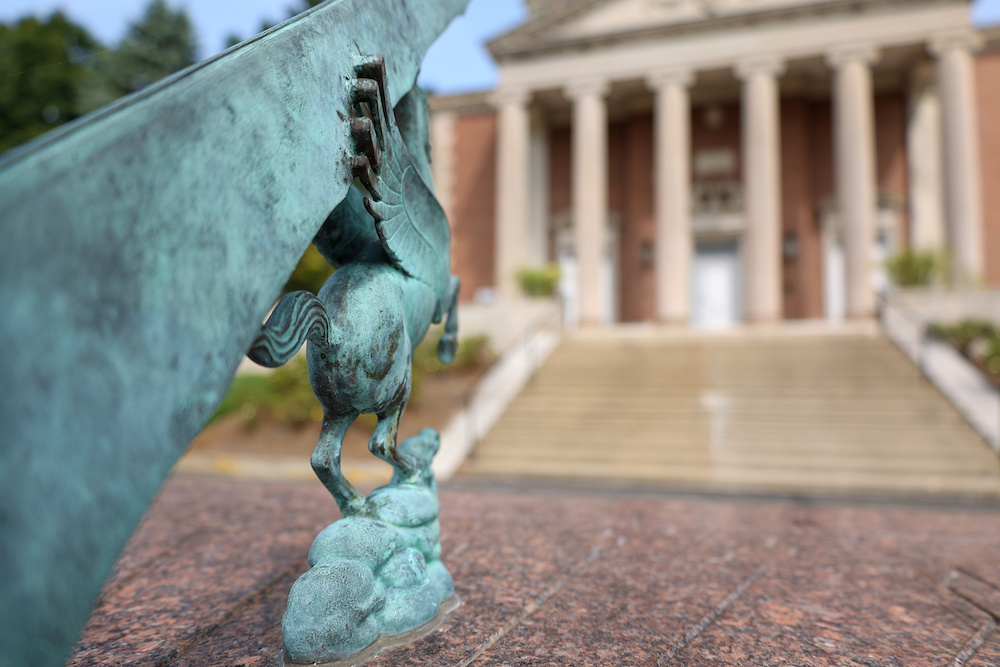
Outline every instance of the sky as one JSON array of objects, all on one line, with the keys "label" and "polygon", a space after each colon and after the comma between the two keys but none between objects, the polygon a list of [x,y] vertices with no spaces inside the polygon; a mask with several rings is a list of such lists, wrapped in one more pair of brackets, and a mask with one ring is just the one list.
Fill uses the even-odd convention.
[{"label": "sky", "polygon": [[[522,22],[526,16],[523,0],[471,0],[465,15],[455,20],[429,51],[424,61],[420,78],[421,85],[439,94],[450,94],[490,89],[496,84],[496,69],[484,46],[485,42]],[[229,35],[236,34],[246,38],[257,32],[263,21],[277,22],[286,18],[291,0],[167,0],[172,7],[184,7],[195,25],[200,42],[200,57],[207,57],[223,49]],[[59,8],[106,44],[113,45],[122,37],[129,23],[138,19],[148,0],[3,0],[0,10],[0,22],[9,22],[26,15],[44,16]],[[979,25],[1000,24],[1000,0],[974,0],[972,11],[973,21]]]}]

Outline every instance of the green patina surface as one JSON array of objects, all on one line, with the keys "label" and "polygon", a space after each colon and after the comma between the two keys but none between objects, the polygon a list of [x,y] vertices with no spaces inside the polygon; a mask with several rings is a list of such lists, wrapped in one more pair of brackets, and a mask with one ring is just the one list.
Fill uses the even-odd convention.
[{"label": "green patina surface", "polygon": [[332,0],[260,36],[45,137],[0,160],[0,308],[4,315],[0,336],[0,556],[0,665],[58,665],[63,661],[117,555],[177,457],[213,413],[267,311],[307,245],[351,187],[352,171],[345,158],[355,150],[346,118],[350,110],[348,85],[358,55],[385,54],[388,102],[393,106],[412,88],[425,49],[465,6],[467,0]]},{"label": "green patina surface", "polygon": [[[306,291],[288,292],[276,306],[248,352],[250,358],[271,368],[291,360],[306,339],[310,384],[323,410],[322,434],[310,460],[314,471],[335,498],[345,518],[330,527],[312,548],[311,568],[294,584],[282,625],[286,657],[295,663],[312,664],[346,660],[374,649],[382,642],[408,635],[435,619],[454,591],[450,575],[439,559],[437,495],[430,466],[440,439],[431,429],[397,447],[397,429],[411,392],[413,354],[431,323],[447,318],[437,351],[441,362],[450,364],[456,351],[458,278],[450,275],[448,221],[432,190],[430,167],[428,103],[416,86],[391,109],[386,102],[387,75],[381,55],[362,57],[355,67],[350,122],[355,151],[350,160],[359,183],[329,217],[313,241],[319,251],[337,270],[315,295]],[[359,414],[374,414],[379,418],[368,449],[397,470],[392,483],[366,498],[344,478],[339,461],[344,434]],[[385,552],[374,560],[365,555]]]}]

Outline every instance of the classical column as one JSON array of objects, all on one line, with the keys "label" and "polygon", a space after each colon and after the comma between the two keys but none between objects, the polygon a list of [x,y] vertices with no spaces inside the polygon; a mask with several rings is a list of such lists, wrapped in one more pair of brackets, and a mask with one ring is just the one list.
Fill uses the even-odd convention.
[{"label": "classical column", "polygon": [[519,297],[519,291],[516,280],[516,271],[531,263],[529,247],[529,226],[531,214],[529,201],[530,185],[530,118],[529,109],[530,93],[523,90],[501,89],[496,94],[498,113],[496,213],[495,225],[496,255],[496,281],[502,297],[506,299]]},{"label": "classical column", "polygon": [[922,61],[912,71],[908,100],[907,145],[907,163],[909,191],[909,245],[915,249],[939,252],[946,247],[946,229],[944,219],[944,208],[941,103],[937,88],[934,84],[931,63]]},{"label": "classical column", "polygon": [[869,318],[874,314],[875,300],[871,281],[872,267],[872,251],[877,210],[877,194],[874,125],[874,102],[870,66],[878,59],[878,51],[869,47],[852,47],[827,54],[827,63],[834,71],[833,97],[835,182],[845,262],[846,286],[846,315],[850,318]]},{"label": "classical column", "polygon": [[549,195],[550,187],[549,164],[549,132],[543,110],[536,106],[533,110],[531,121],[530,157],[531,169],[530,184],[531,188],[530,197],[531,216],[529,245],[532,265],[541,266],[549,261],[549,236],[550,204]]},{"label": "classical column", "polygon": [[774,58],[759,58],[738,63],[734,72],[742,82],[742,164],[746,218],[743,254],[745,270],[745,309],[747,320],[754,322],[778,321],[782,316],[781,203],[780,158],[780,104],[778,79],[784,72],[784,63]]},{"label": "classical column", "polygon": [[607,148],[607,113],[605,99],[609,89],[607,83],[602,81],[582,81],[568,85],[564,94],[573,101],[572,127],[572,208],[575,248],[579,286],[579,310],[581,324],[603,323],[601,271],[607,220],[607,189],[608,183]]},{"label": "classical column", "polygon": [[690,107],[689,89],[694,78],[690,71],[671,71],[654,74],[647,79],[647,85],[655,94],[654,161],[654,201],[656,221],[655,256],[657,318],[663,322],[685,324],[689,321],[689,300],[691,261],[693,250],[690,209],[691,180],[690,175],[691,148]]},{"label": "classical column", "polygon": [[950,244],[954,265],[954,276],[959,284],[971,284],[981,279],[984,272],[984,254],[982,238],[982,204],[981,183],[973,51],[977,46],[975,32],[963,32],[934,38],[929,45],[929,50],[937,59],[937,82],[941,93],[945,167],[946,210]]},{"label": "classical column", "polygon": [[455,154],[457,113],[450,111],[437,111],[432,113],[430,127],[430,137],[432,156],[432,176],[435,195],[446,214],[454,232],[455,221],[453,207],[453,200],[456,162]]}]

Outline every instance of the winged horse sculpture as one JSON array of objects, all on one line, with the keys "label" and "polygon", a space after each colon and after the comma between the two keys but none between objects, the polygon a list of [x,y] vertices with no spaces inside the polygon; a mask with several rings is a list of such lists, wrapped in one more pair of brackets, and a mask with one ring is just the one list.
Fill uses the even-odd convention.
[{"label": "winged horse sculpture", "polygon": [[430,177],[427,100],[416,86],[393,108],[387,103],[385,65],[381,55],[361,58],[349,84],[354,115],[348,119],[357,153],[347,156],[356,179],[350,194],[330,215],[312,242],[336,270],[316,296],[304,290],[286,294],[278,303],[247,354],[253,361],[271,368],[287,362],[306,340],[310,382],[324,412],[321,434],[310,463],[346,517],[365,512],[365,497],[344,478],[339,462],[345,432],[359,414],[377,414],[378,422],[368,447],[373,454],[400,469],[418,468],[419,462],[409,461],[396,448],[398,426],[411,391],[413,350],[423,339],[430,325],[448,316],[437,354],[444,364],[452,361],[457,345],[457,299],[460,280],[450,274],[450,233],[445,214],[434,195]]}]

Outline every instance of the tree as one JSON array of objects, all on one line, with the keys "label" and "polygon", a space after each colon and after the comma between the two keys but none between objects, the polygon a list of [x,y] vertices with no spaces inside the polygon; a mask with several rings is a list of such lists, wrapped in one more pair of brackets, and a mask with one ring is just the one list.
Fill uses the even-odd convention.
[{"label": "tree", "polygon": [[162,78],[194,63],[197,59],[197,39],[191,23],[183,9],[171,10],[164,0],[152,0],[139,21],[131,25],[125,37],[117,49],[100,55],[92,76],[85,84],[80,105],[87,110],[96,109],[124,95],[137,91]]},{"label": "tree", "polygon": [[[293,17],[305,11],[322,3],[325,0],[300,0],[297,5],[288,7],[288,18]],[[243,38],[237,33],[233,32],[228,35],[226,39],[226,47],[231,47],[243,41]],[[258,33],[266,31],[277,24],[271,23],[269,19],[266,19],[261,22],[261,26]]]},{"label": "tree", "polygon": [[83,28],[72,23],[61,13],[57,12],[45,19],[25,18],[12,25],[0,24],[0,152],[8,150],[80,115],[79,87],[86,78],[99,44]]}]

